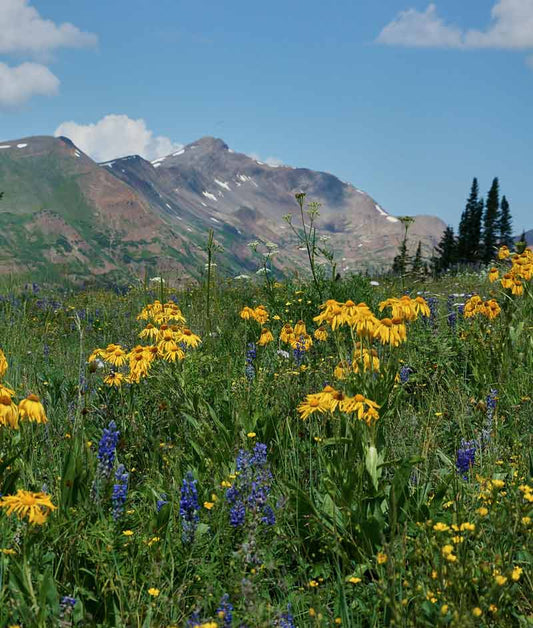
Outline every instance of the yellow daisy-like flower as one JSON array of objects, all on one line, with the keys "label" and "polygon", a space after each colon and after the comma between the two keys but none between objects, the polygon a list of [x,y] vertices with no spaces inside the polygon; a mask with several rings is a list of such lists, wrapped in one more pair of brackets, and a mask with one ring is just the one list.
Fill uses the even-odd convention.
[{"label": "yellow daisy-like flower", "polygon": [[121,533],[125,536],[129,537],[133,536],[134,532],[131,530],[125,530]]},{"label": "yellow daisy-like flower", "polygon": [[245,306],[241,311],[239,315],[243,320],[247,320],[254,319],[254,310],[248,306]]},{"label": "yellow daisy-like flower", "polygon": [[488,277],[489,281],[492,283],[498,279],[499,277],[499,272],[498,268],[494,267],[492,267],[489,272]]},{"label": "yellow daisy-like flower", "polygon": [[356,584],[360,583],[362,580],[361,578],[352,576],[348,580],[349,583]]},{"label": "yellow daisy-like flower", "polygon": [[388,558],[387,554],[382,552],[378,552],[378,553],[376,556],[377,563],[381,565],[381,564],[385,564],[388,560]]},{"label": "yellow daisy-like flower", "polygon": [[167,349],[162,358],[168,362],[176,362],[176,360],[180,361],[185,359],[186,355],[184,351],[174,342],[167,345]]},{"label": "yellow daisy-like flower", "polygon": [[15,395],[15,391],[5,386],[0,382],[0,396],[7,396],[11,398]]},{"label": "yellow daisy-like flower", "polygon": [[322,397],[320,393],[307,394],[305,401],[300,403],[297,409],[302,420],[306,420],[308,417],[316,412],[324,413],[330,410],[330,401]]},{"label": "yellow daisy-like flower", "polygon": [[269,315],[266,309],[263,305],[258,305],[253,311],[253,317],[259,324],[263,325],[268,321]]},{"label": "yellow daisy-like flower", "polygon": [[295,324],[294,329],[294,334],[295,336],[306,335],[307,333],[306,327],[305,323],[301,320],[300,320]]},{"label": "yellow daisy-like flower", "polygon": [[375,402],[366,398],[361,394],[357,394],[353,397],[346,397],[340,404],[340,411],[348,413],[355,414],[359,420],[363,420],[370,426],[373,421],[377,421],[379,418],[378,408],[381,407]]},{"label": "yellow daisy-like flower", "polygon": [[176,339],[178,343],[183,343],[188,347],[197,348],[202,341],[200,337],[192,332],[189,328],[182,328],[181,332],[177,332],[177,337]]},{"label": "yellow daisy-like flower", "polygon": [[31,422],[42,423],[46,423],[47,419],[44,408],[38,396],[31,393],[26,399],[22,400],[19,405],[20,420],[27,419]]},{"label": "yellow daisy-like flower", "polygon": [[160,594],[160,590],[157,588],[152,587],[148,589],[148,594],[153,597],[158,597]]},{"label": "yellow daisy-like flower", "polygon": [[120,387],[124,381],[125,377],[124,373],[115,372],[111,372],[109,375],[105,376],[103,380],[105,384],[109,386]]},{"label": "yellow daisy-like flower", "polygon": [[511,579],[514,581],[518,581],[523,573],[523,569],[521,567],[515,566],[511,574]]},{"label": "yellow daisy-like flower", "polygon": [[272,333],[266,328],[262,328],[260,337],[257,343],[260,346],[264,346],[273,341],[274,339]]},{"label": "yellow daisy-like flower", "polygon": [[298,335],[294,334],[290,342],[292,349],[296,349],[298,348],[307,351],[310,349],[313,344],[312,337],[308,334],[304,334]]},{"label": "yellow daisy-like flower", "polygon": [[139,337],[143,339],[147,339],[152,341],[158,338],[159,333],[159,329],[149,322],[146,327],[139,333]]},{"label": "yellow daisy-like flower", "polygon": [[119,367],[125,364],[127,360],[127,354],[122,347],[118,346],[114,346],[112,350],[107,349],[103,357],[105,361],[109,363],[114,366]]},{"label": "yellow daisy-like flower", "polygon": [[321,341],[323,342],[327,340],[328,336],[328,332],[325,328],[321,326],[314,331],[313,335],[316,340]]},{"label": "yellow daisy-like flower", "polygon": [[280,338],[281,342],[288,343],[290,343],[293,337],[294,332],[293,327],[289,324],[285,324],[282,328],[280,332]]},{"label": "yellow daisy-like flower", "polygon": [[0,396],[0,425],[14,429],[19,429],[19,409],[15,403],[13,403],[10,396],[4,394]]},{"label": "yellow daisy-like flower", "polygon": [[509,248],[505,245],[503,247],[502,245],[498,251],[498,258],[501,260],[508,258],[510,254]]},{"label": "yellow daisy-like flower", "polygon": [[6,372],[8,368],[8,363],[5,355],[2,349],[0,349],[0,377],[3,377]]},{"label": "yellow daisy-like flower", "polygon": [[472,611],[472,615],[477,618],[481,617],[483,615],[483,611],[478,607],[475,607]]},{"label": "yellow daisy-like flower", "polygon": [[203,504],[204,508],[208,509],[206,510],[211,510],[214,506],[214,502],[205,501]]},{"label": "yellow daisy-like flower", "polygon": [[401,322],[399,318],[392,319],[388,318],[385,318],[378,321],[377,325],[374,331],[374,337],[379,340],[383,344],[389,344],[396,347],[397,346],[406,340],[406,330],[405,325]]},{"label": "yellow daisy-like flower", "polygon": [[43,492],[33,492],[19,489],[15,495],[9,495],[5,496],[0,499],[0,507],[5,508],[7,515],[15,514],[20,519],[28,518],[29,522],[41,525],[45,522],[50,512],[57,508],[51,501],[50,496]]}]

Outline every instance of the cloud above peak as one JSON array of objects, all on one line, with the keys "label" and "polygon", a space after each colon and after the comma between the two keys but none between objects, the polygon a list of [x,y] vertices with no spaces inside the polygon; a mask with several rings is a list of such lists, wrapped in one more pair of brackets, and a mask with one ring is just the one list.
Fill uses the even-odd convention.
[{"label": "cloud above peak", "polygon": [[472,49],[533,50],[533,0],[497,0],[492,9],[490,25],[485,30],[473,29],[462,29],[455,25],[448,23],[439,16],[436,4],[430,4],[424,12],[412,8],[400,12],[397,17],[383,28],[376,41],[383,44],[395,46],[435,48]]},{"label": "cloud above peak", "polygon": [[60,124],[54,132],[55,136],[65,136],[72,140],[77,146],[95,160],[101,162],[128,155],[137,154],[148,160],[154,160],[181,149],[184,145],[175,143],[166,136],[154,136],[153,132],[148,129],[144,119],[133,119],[123,114],[111,114],[105,116],[95,123],[85,124],[79,124],[73,121],[67,121]]},{"label": "cloud above peak", "polygon": [[93,34],[82,31],[71,23],[57,24],[50,20],[42,18],[37,10],[29,4],[28,0],[0,0],[0,53],[26,52],[33,53],[43,53],[62,47],[82,47],[93,46],[97,44],[97,36]]}]

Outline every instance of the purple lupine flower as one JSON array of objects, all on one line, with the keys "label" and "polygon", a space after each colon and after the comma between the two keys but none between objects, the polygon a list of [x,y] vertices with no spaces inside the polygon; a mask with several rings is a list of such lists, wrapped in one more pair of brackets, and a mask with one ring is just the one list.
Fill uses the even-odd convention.
[{"label": "purple lupine flower", "polygon": [[169,503],[167,500],[167,495],[164,493],[162,493],[156,503],[156,510],[158,514],[161,511],[163,507]]},{"label": "purple lupine flower", "polygon": [[99,443],[98,458],[98,471],[100,475],[106,478],[110,476],[115,461],[116,449],[120,434],[114,421],[110,421],[108,428],[105,428]]},{"label": "purple lupine flower", "polygon": [[257,352],[255,343],[249,343],[248,348],[246,354],[246,365],[245,370],[246,376],[249,381],[253,380],[255,376],[255,372],[254,361],[257,356]]},{"label": "purple lupine flower", "polygon": [[296,366],[300,366],[302,364],[305,354],[305,341],[303,337],[304,336],[300,336],[297,341],[295,348],[293,350],[293,355]]},{"label": "purple lupine flower", "polygon": [[400,370],[399,375],[401,385],[402,384],[406,384],[408,381],[412,372],[412,369],[408,366],[404,365]]},{"label": "purple lupine flower", "polygon": [[123,513],[128,491],[128,481],[129,475],[126,471],[124,465],[120,463],[115,473],[115,478],[116,482],[113,487],[112,499],[113,509],[112,511],[114,520],[117,521]]},{"label": "purple lupine flower", "polygon": [[221,600],[217,609],[216,613],[219,619],[223,620],[222,626],[225,628],[229,628],[232,624],[234,606],[230,603],[228,594],[224,594]]},{"label": "purple lupine flower", "polygon": [[458,449],[456,459],[456,470],[462,475],[463,479],[467,479],[467,474],[475,462],[476,451],[478,444],[476,440],[468,441],[463,439],[461,442],[461,447]]},{"label": "purple lupine flower", "polygon": [[261,522],[272,526],[275,522],[275,516],[271,507],[267,503],[271,489],[272,475],[267,464],[267,446],[262,443],[256,443],[252,452],[240,450],[236,459],[236,469],[238,473],[233,484],[226,492],[226,499],[230,506],[230,525],[235,528],[244,525],[247,511],[253,517],[258,516]]},{"label": "purple lupine flower", "polygon": [[197,481],[193,477],[192,473],[189,470],[182,482],[180,505],[180,514],[182,525],[182,541],[186,544],[192,543],[194,538],[199,519],[199,510],[198,495],[196,485]]}]

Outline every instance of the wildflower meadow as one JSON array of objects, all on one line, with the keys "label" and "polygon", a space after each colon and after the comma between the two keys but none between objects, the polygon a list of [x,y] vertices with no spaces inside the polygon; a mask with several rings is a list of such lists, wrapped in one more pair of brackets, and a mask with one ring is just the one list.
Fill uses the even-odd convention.
[{"label": "wildflower meadow", "polygon": [[410,277],[322,276],[313,265],[312,281],[291,278],[275,281],[265,264],[263,276],[225,280],[210,262],[205,281],[174,288],[171,277],[103,290],[3,282],[0,299],[0,626],[202,627],[385,626],[533,626],[533,252],[501,249],[492,268],[438,279]]}]

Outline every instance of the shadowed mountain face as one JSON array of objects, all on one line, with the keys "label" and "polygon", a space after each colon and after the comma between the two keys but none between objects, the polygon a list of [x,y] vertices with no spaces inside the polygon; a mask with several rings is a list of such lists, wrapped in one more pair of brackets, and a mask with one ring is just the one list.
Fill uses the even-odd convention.
[{"label": "shadowed mountain face", "polygon": [[[231,150],[221,139],[205,137],[164,158],[149,162],[138,156],[125,157],[98,165],[80,151],[66,138],[33,137],[2,143],[0,150],[0,189],[6,193],[0,205],[0,217],[4,239],[0,261],[0,271],[17,270],[43,265],[63,264],[79,275],[122,269],[138,273],[146,266],[171,269],[195,276],[201,269],[205,255],[202,249],[209,227],[214,229],[216,238],[225,248],[218,256],[219,266],[232,273],[253,271],[258,266],[247,243],[252,240],[275,242],[281,250],[275,262],[280,270],[300,270],[305,268],[305,257],[283,216],[294,213],[294,225],[299,221],[299,210],[294,194],[306,191],[306,200],[320,202],[318,223],[321,235],[330,236],[329,246],[335,251],[340,270],[377,269],[389,267],[403,234],[402,223],[384,210],[365,192],[326,173],[284,166],[273,167]],[[420,239],[428,256],[442,234],[445,224],[436,217],[418,216],[408,232],[414,249]]]}]

